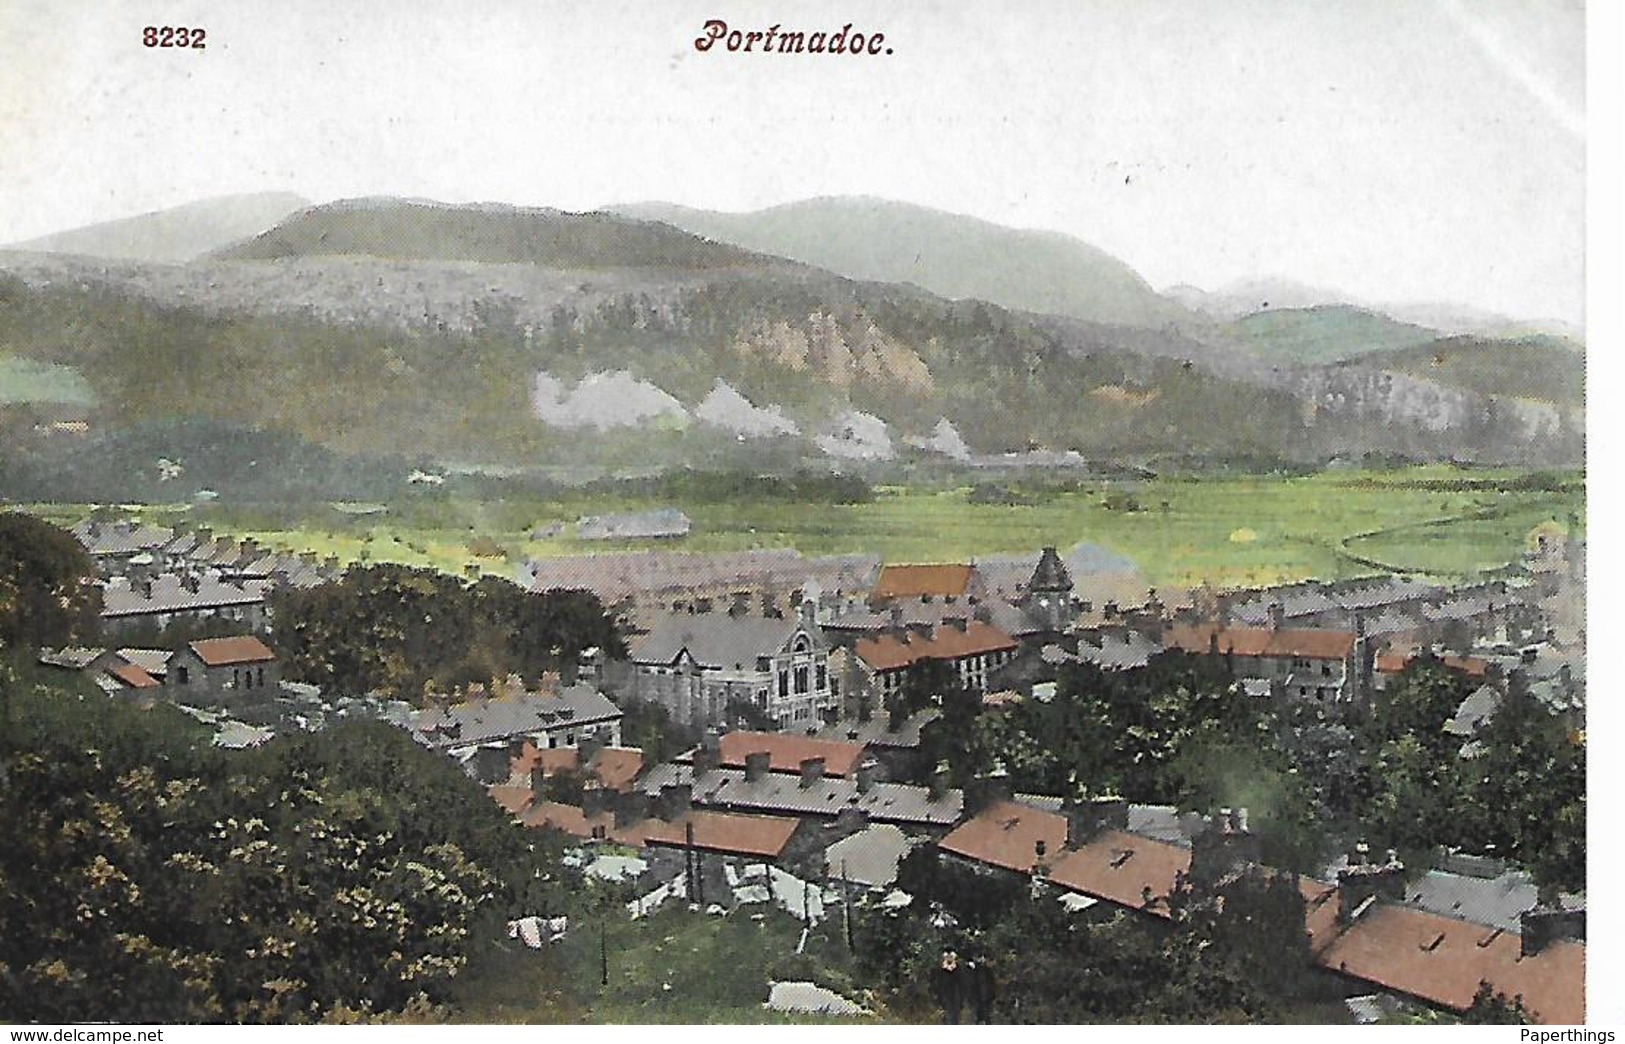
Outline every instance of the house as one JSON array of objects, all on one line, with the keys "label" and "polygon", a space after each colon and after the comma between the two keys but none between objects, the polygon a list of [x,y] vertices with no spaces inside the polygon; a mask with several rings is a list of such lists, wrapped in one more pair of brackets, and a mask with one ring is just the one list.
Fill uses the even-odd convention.
[{"label": "house", "polygon": [[554,802],[545,802],[532,806],[518,817],[523,824],[532,828],[557,830],[583,840],[607,841],[639,848],[668,848],[689,849],[712,854],[776,861],[784,857],[801,824],[798,819],[689,809],[669,818],[661,816],[629,816]]},{"label": "house", "polygon": [[1014,658],[1020,645],[1014,638],[990,624],[979,621],[966,622],[962,619],[925,635],[912,630],[899,635],[886,634],[878,638],[859,640],[854,647],[855,661],[861,683],[883,705],[886,699],[901,690],[909,668],[926,661],[943,662],[953,667],[966,691],[979,694],[986,690],[990,674]]},{"label": "house", "polygon": [[[822,776],[838,778],[853,777],[869,753],[863,744],[794,734],[733,731],[718,737],[707,737],[703,744],[714,744],[716,766],[730,768],[745,768],[754,754],[766,754],[768,772],[800,775],[809,761],[818,760]],[[679,763],[693,763],[701,752],[697,749],[673,759]]]},{"label": "house", "polygon": [[877,607],[906,602],[957,604],[975,605],[986,597],[985,587],[974,564],[907,564],[903,565],[887,565],[882,568],[871,595],[871,603]]},{"label": "house", "polygon": [[567,773],[579,774],[592,784],[612,791],[629,792],[644,768],[644,754],[640,748],[625,748],[613,746],[557,747],[539,747],[527,739],[522,742],[520,752],[510,762],[510,781],[512,785],[533,788],[536,781]]},{"label": "house", "polygon": [[870,593],[880,564],[875,556],[851,555],[808,558],[793,549],[761,549],[735,552],[685,553],[655,550],[529,560],[520,568],[519,583],[534,590],[587,590],[640,629],[647,630],[667,614],[702,615],[712,613],[779,618],[796,613],[805,601],[839,604]]},{"label": "house", "polygon": [[899,863],[919,841],[894,824],[878,823],[866,827],[837,841],[825,850],[824,863],[826,880],[845,882],[866,889],[889,889],[896,880]]},{"label": "house", "polygon": [[650,631],[631,642],[632,694],[638,699],[663,705],[679,721],[705,725],[723,722],[733,702],[745,703],[783,729],[818,727],[837,708],[837,688],[830,670],[828,646],[807,612],[790,619],[739,617],[723,614],[665,615],[654,621]]},{"label": "house", "polygon": [[1345,704],[1366,698],[1366,671],[1362,660],[1371,654],[1369,644],[1353,631],[1270,628],[1229,628],[1206,625],[1176,625],[1165,631],[1164,646],[1194,655],[1216,655],[1230,658],[1237,678],[1251,692],[1319,703]]},{"label": "house", "polygon": [[253,634],[190,641],[176,649],[167,661],[165,683],[176,700],[194,704],[241,703],[251,701],[256,693],[268,697],[262,690],[275,690],[280,683],[279,664],[275,653]]},{"label": "house", "polygon": [[588,685],[561,686],[557,673],[547,672],[538,691],[529,691],[514,677],[497,696],[481,692],[459,704],[420,711],[413,715],[412,729],[420,743],[458,759],[475,778],[487,783],[507,781],[512,775],[512,759],[523,753],[526,743],[543,751],[576,746],[592,740],[611,747],[619,747],[622,712],[603,693]]},{"label": "house", "polygon": [[126,634],[143,625],[161,630],[177,620],[225,619],[241,625],[245,631],[264,630],[267,618],[266,601],[273,584],[269,581],[225,581],[213,575],[168,573],[149,578],[145,576],[114,576],[104,582],[101,618],[104,629],[110,635]]}]

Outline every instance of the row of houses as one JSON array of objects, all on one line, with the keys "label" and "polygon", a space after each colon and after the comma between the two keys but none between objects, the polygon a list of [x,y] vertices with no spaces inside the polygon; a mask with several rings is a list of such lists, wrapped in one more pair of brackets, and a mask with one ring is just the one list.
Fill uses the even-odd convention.
[{"label": "row of houses", "polygon": [[1243,810],[1225,810],[1213,818],[1178,815],[1171,809],[1115,807],[1067,808],[1053,798],[1049,807],[1017,798],[990,802],[941,841],[940,851],[984,872],[1020,875],[1059,894],[1066,909],[1172,920],[1184,902],[1198,901],[1241,873],[1252,872],[1291,880],[1302,898],[1311,966],[1359,988],[1375,988],[1459,1012],[1470,1008],[1482,984],[1521,1002],[1539,1023],[1583,1023],[1585,942],[1583,895],[1544,905],[1528,879],[1502,872],[1492,879],[1440,870],[1410,876],[1394,857],[1375,862],[1360,852],[1334,868],[1329,880],[1281,873],[1262,865]]}]

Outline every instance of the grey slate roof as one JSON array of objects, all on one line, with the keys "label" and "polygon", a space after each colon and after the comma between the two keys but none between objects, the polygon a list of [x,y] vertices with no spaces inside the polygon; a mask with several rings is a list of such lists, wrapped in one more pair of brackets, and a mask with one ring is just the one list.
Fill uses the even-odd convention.
[{"label": "grey slate roof", "polygon": [[[522,696],[475,700],[446,708],[432,708],[418,713],[413,731],[427,737],[432,745],[443,748],[517,739],[569,725],[589,724],[620,718],[621,712],[609,699],[591,685],[580,684],[564,688],[557,697],[528,693]],[[447,731],[448,726],[455,727],[455,734]]]},{"label": "grey slate roof", "polygon": [[895,733],[888,729],[889,715],[883,713],[875,715],[867,722],[861,723],[853,719],[843,719],[817,733],[816,738],[823,740],[860,743],[873,748],[919,748],[923,728],[942,714],[937,708],[927,708],[917,712],[904,721]]},{"label": "grey slate roof", "polygon": [[102,648],[86,647],[68,647],[60,649],[41,648],[37,661],[43,665],[73,670],[84,670],[106,651]]},{"label": "grey slate roof", "polygon": [[[655,621],[649,633],[631,642],[630,657],[635,663],[664,665],[674,662],[685,648],[701,666],[713,669],[754,670],[758,657],[775,655],[788,643],[800,625],[796,618],[732,617],[724,613],[668,614]],[[814,627],[810,635],[815,644],[822,642]]]},{"label": "grey slate roof", "polygon": [[126,522],[114,523],[81,522],[70,530],[92,557],[133,555],[140,552],[159,550],[173,538],[173,531],[161,527],[141,525]]},{"label": "grey slate roof", "polygon": [[1481,686],[1463,700],[1450,721],[1445,724],[1444,730],[1453,735],[1467,738],[1473,735],[1496,713],[1503,697],[1496,687],[1487,684]]},{"label": "grey slate roof", "polygon": [[872,888],[889,886],[896,880],[898,863],[911,849],[916,842],[891,823],[874,824],[831,845],[825,850],[825,863],[829,880],[834,881],[844,879],[855,884]]},{"label": "grey slate roof", "polygon": [[104,587],[102,617],[111,618],[263,603],[271,586],[268,581],[247,580],[240,586],[226,583],[214,576],[199,576],[196,592],[183,586],[181,576],[166,574],[153,579],[149,595],[126,584],[109,584]]},{"label": "grey slate roof", "polygon": [[860,793],[855,779],[827,777],[803,788],[799,776],[771,772],[755,782],[747,782],[743,770],[713,769],[696,778],[691,765],[662,764],[654,767],[639,784],[640,791],[656,796],[665,784],[691,784],[694,805],[794,815],[836,816],[845,808],[861,809],[872,821],[941,826],[955,824],[963,810],[963,795],[958,789],[947,789],[942,797],[932,801],[928,787],[895,783],[875,783],[867,793]]}]

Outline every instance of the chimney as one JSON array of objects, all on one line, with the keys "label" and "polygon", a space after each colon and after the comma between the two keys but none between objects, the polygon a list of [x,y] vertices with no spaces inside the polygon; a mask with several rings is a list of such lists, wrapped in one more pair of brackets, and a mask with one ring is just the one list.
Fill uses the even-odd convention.
[{"label": "chimney", "polygon": [[1379,897],[1398,902],[1403,901],[1405,894],[1404,866],[1396,858],[1382,864],[1362,863],[1350,866],[1338,872],[1337,882],[1339,897],[1338,921],[1347,924],[1370,901]]},{"label": "chimney", "polygon": [[1223,808],[1212,818],[1206,827],[1192,839],[1191,878],[1198,887],[1215,884],[1231,872],[1262,861],[1261,839],[1246,829],[1246,810]]},{"label": "chimney", "polygon": [[697,778],[718,768],[720,764],[720,734],[714,727],[704,733],[693,757],[693,774]]},{"label": "chimney", "polygon": [[1283,629],[1285,620],[1284,615],[1284,607],[1282,603],[1278,602],[1272,602],[1269,607],[1269,625],[1271,630],[1274,631]]},{"label": "chimney", "polygon": [[879,766],[879,762],[872,757],[865,756],[858,765],[855,773],[856,789],[859,794],[867,794],[872,790],[877,780]]},{"label": "chimney", "polygon": [[152,581],[149,576],[131,577],[131,589],[137,594],[144,599],[150,599],[152,596]]},{"label": "chimney", "polygon": [[259,556],[259,549],[256,541],[252,538],[244,538],[239,541],[238,547],[240,558],[251,560]]},{"label": "chimney", "polygon": [[561,693],[561,676],[557,670],[547,670],[542,673],[539,683],[538,691],[541,696],[548,697],[558,697]]},{"label": "chimney", "polygon": [[180,579],[180,586],[185,590],[194,594],[199,592],[201,584],[199,575],[192,573],[185,573]]},{"label": "chimney", "polygon": [[315,551],[306,550],[299,553],[298,557],[302,563],[308,566],[314,566],[318,564],[319,557]]},{"label": "chimney", "polygon": [[824,757],[810,757],[800,761],[800,787],[805,788],[811,787],[823,779],[825,773],[826,763]]},{"label": "chimney", "polygon": [[769,770],[770,762],[770,753],[766,751],[748,752],[745,759],[745,776],[746,782],[755,782],[765,778]]},{"label": "chimney", "polygon": [[582,812],[587,819],[592,819],[607,813],[611,813],[616,802],[616,792],[599,786],[585,786],[582,792]]},{"label": "chimney", "polygon": [[902,607],[897,604],[893,604],[889,610],[889,626],[894,631],[902,630],[903,625],[903,620]]},{"label": "chimney", "polygon": [[324,558],[322,564],[323,568],[330,572],[339,572],[340,568],[340,563],[337,555],[330,555]]},{"label": "chimney", "polygon": [[992,772],[976,777],[966,789],[964,797],[966,814],[972,816],[978,815],[996,804],[1010,800],[1010,783],[1008,775],[1001,765],[996,765]]},{"label": "chimney", "polygon": [[928,795],[930,800],[934,802],[942,799],[947,795],[950,773],[948,765],[944,762],[939,762],[935,767],[928,780]]},{"label": "chimney", "polygon": [[610,792],[613,809],[613,825],[615,829],[624,829],[649,818],[649,799],[647,795],[635,790],[627,793]]},{"label": "chimney", "polygon": [[946,618],[943,622],[953,629],[964,634],[967,630],[967,621],[965,617],[961,616]]},{"label": "chimney", "polygon": [[597,732],[581,735],[577,746],[580,769],[585,772],[589,767],[592,760],[606,744],[603,733]]},{"label": "chimney", "polygon": [[1536,956],[1552,943],[1564,939],[1584,941],[1586,937],[1585,909],[1571,910],[1537,907],[1520,914],[1521,956],[1525,958]]},{"label": "chimney", "polygon": [[198,549],[203,549],[213,542],[212,528],[201,526],[196,528],[195,535]]},{"label": "chimney", "polygon": [[692,786],[688,784],[667,784],[661,787],[656,810],[659,818],[667,822],[676,822],[688,814],[692,806]]}]

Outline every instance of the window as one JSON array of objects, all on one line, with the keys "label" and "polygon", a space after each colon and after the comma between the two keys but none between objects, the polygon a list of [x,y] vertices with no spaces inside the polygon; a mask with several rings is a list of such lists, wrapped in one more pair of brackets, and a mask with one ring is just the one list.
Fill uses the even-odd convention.
[{"label": "window", "polygon": [[1332,668],[1330,664],[1323,664],[1321,670],[1323,677],[1332,677]]},{"label": "window", "polygon": [[825,664],[821,663],[816,666],[816,689],[821,690],[826,689],[828,684],[827,667]]},{"label": "window", "polygon": [[257,677],[256,678],[256,687],[263,687],[264,683],[264,667],[256,668]]},{"label": "window", "polygon": [[778,694],[781,699],[788,698],[789,694],[789,672],[781,670],[778,674]]},{"label": "window", "polygon": [[177,679],[179,684],[184,685],[189,684],[189,671],[187,667],[183,666],[177,666]]},{"label": "window", "polygon": [[795,691],[798,695],[807,693],[809,674],[807,666],[803,665],[795,667]]},{"label": "window", "polygon": [[241,670],[234,667],[233,674],[233,688],[241,688],[242,686]]}]

